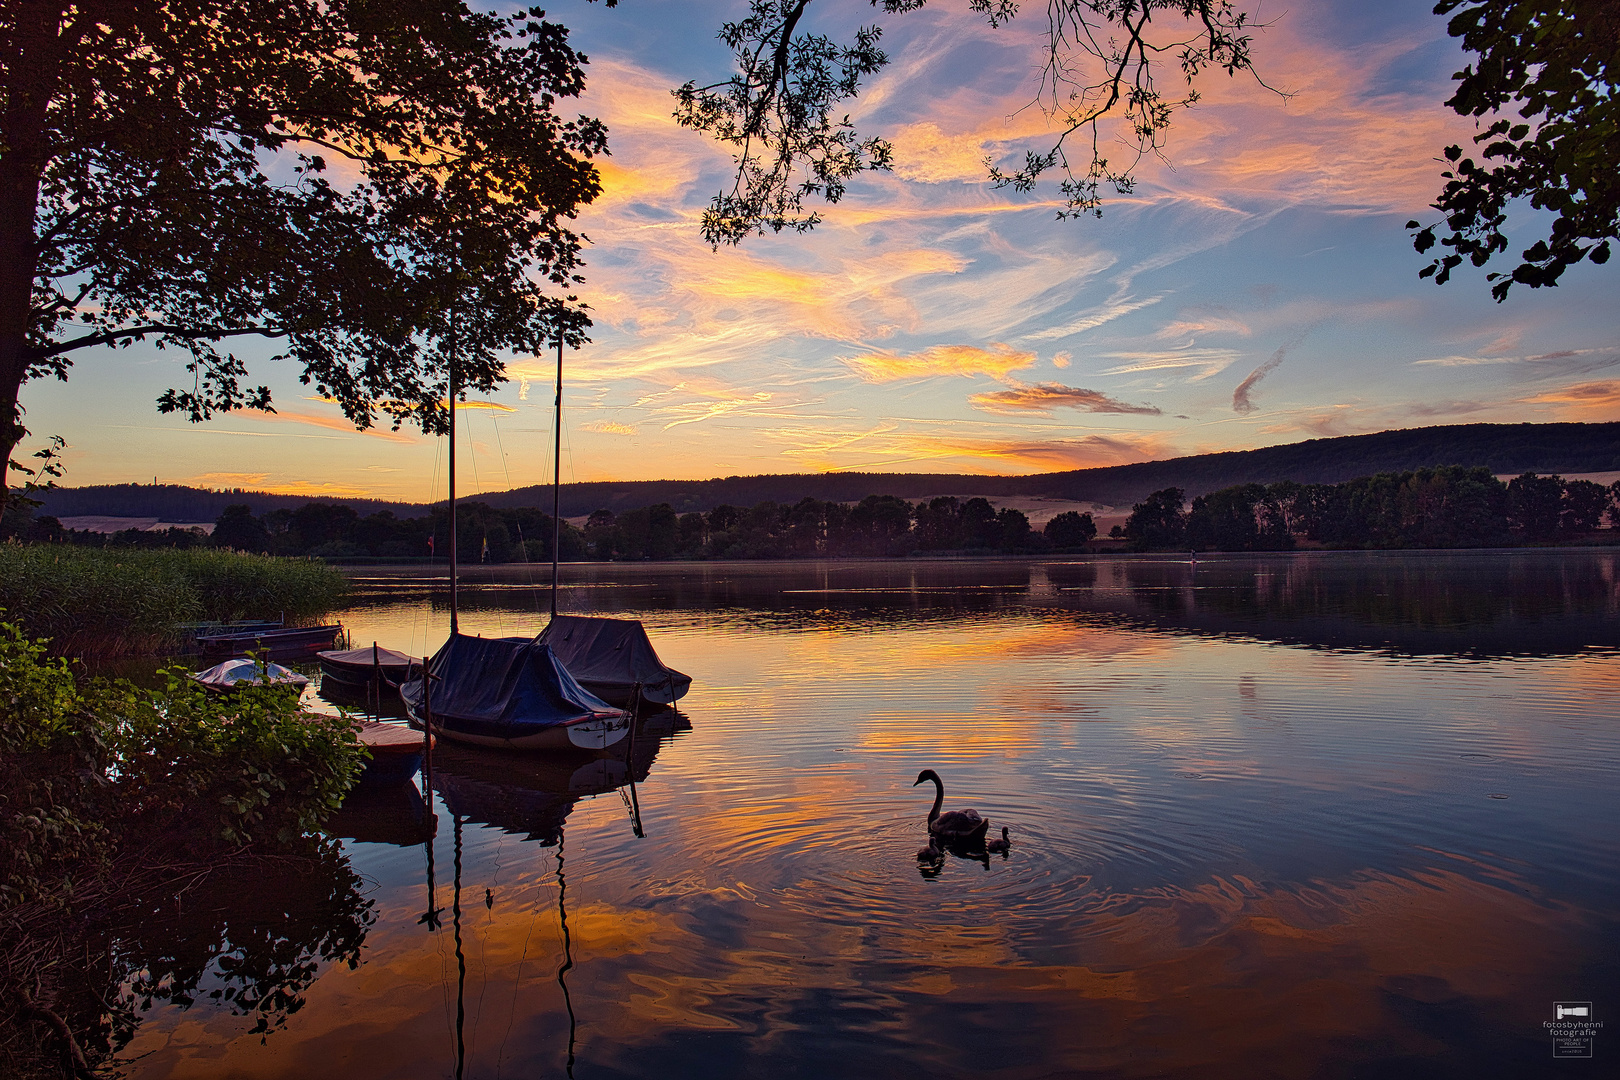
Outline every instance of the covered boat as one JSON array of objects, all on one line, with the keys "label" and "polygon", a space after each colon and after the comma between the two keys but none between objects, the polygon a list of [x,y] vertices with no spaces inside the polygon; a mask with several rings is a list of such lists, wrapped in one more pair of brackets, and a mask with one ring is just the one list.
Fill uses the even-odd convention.
[{"label": "covered boat", "polygon": [[411,720],[425,726],[431,711],[431,732],[444,738],[477,745],[537,750],[602,749],[620,742],[629,730],[630,716],[582,688],[558,659],[552,648],[537,640],[486,639],[455,633],[430,660],[431,696],[424,702],[424,681],[420,676],[404,683],[399,690]]},{"label": "covered boat", "polygon": [[629,705],[637,683],[641,688],[641,701],[670,706],[690,689],[691,677],[667,666],[660,660],[640,620],[566,615],[556,615],[536,640],[550,647],[579,684],[600,698],[617,706]]},{"label": "covered boat", "polygon": [[298,672],[274,663],[262,663],[249,659],[237,659],[223,662],[200,672],[193,673],[189,677],[211,691],[228,692],[247,685],[283,685],[300,690],[308,684],[308,678]]},{"label": "covered boat", "polygon": [[362,690],[373,681],[379,667],[383,681],[395,687],[419,674],[420,658],[413,658],[397,651],[374,645],[350,650],[325,650],[317,653],[323,677],[323,686],[327,680]]}]

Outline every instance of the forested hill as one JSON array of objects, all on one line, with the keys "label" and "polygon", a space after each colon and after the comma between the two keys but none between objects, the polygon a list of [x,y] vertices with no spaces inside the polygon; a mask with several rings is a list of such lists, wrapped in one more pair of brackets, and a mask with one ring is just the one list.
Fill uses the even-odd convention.
[{"label": "forested hill", "polygon": [[[1527,472],[1567,474],[1620,471],[1620,423],[1439,426],[1314,440],[1247,451],[1224,452],[1129,465],[1012,477],[953,474],[881,474],[847,473],[762,475],[697,481],[651,481],[568,484],[562,488],[563,516],[577,517],[602,508],[618,511],[668,502],[678,513],[709,510],[718,505],[753,506],[767,500],[791,504],[806,496],[825,501],[854,502],[874,493],[914,500],[937,495],[1059,498],[1128,507],[1153,491],[1180,486],[1189,498],[1241,483],[1292,480],[1304,483],[1335,483],[1371,474],[1444,465],[1483,466],[1500,475]],[[96,515],[161,518],[170,521],[213,521],[230,504],[248,504],[256,515],[302,505],[313,498],[242,491],[209,491],[177,486],[110,485],[49,491],[38,513],[57,516]],[[550,510],[551,492],[547,486],[468,495],[493,507],[535,506]],[[425,512],[423,505],[364,499],[332,498],[364,515],[387,509],[403,518]]]},{"label": "forested hill", "polygon": [[[752,506],[766,500],[791,504],[806,496],[826,501],[854,502],[874,493],[914,500],[934,495],[1035,496],[1129,506],[1152,492],[1173,486],[1183,488],[1189,498],[1241,483],[1292,480],[1304,483],[1333,483],[1377,473],[1444,465],[1483,466],[1498,474],[1606,472],[1620,470],[1620,423],[1582,424],[1462,425],[1388,431],[1374,434],[1321,439],[1253,450],[1201,455],[1130,465],[1011,477],[946,474],[880,474],[846,473],[767,475],[696,481],[652,481],[564,485],[562,513],[571,518],[602,508],[618,511],[667,502],[678,512],[705,511],[721,504]],[[495,507],[549,506],[549,487],[529,487],[477,498]]]},{"label": "forested hill", "polygon": [[312,501],[337,502],[351,507],[363,516],[386,509],[400,516],[416,516],[426,512],[427,506],[373,499],[274,494],[239,489],[215,491],[170,484],[156,485],[119,484],[59,488],[39,493],[36,497],[43,502],[35,514],[62,517],[86,515],[138,518],[156,518],[169,522],[213,522],[230,504],[249,504],[257,515],[280,509],[292,510]]}]

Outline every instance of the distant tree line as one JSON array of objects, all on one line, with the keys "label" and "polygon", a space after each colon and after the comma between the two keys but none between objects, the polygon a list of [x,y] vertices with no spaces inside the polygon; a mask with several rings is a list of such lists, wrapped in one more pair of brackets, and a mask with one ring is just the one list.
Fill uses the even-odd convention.
[{"label": "distant tree line", "polygon": [[[1133,550],[1286,551],[1302,545],[1338,548],[1451,548],[1580,541],[1620,523],[1620,483],[1611,486],[1526,473],[1504,484],[1484,468],[1444,467],[1370,476],[1335,484],[1237,484],[1187,501],[1182,488],[1162,488],[1135,505],[1124,527],[1115,527],[1110,538]],[[678,513],[668,502],[621,511],[597,510],[579,528],[563,520],[559,536],[561,560],[773,559],[901,556],[914,553],[1025,554],[1080,552],[1094,543],[1098,531],[1090,513],[1061,512],[1036,531],[1023,512],[978,498],[939,497],[912,503],[892,495],[872,495],[853,503],[807,497],[791,504],[765,500],[746,508],[723,504],[705,512]],[[46,516],[11,531],[21,539],[127,547],[219,547],[252,552],[334,558],[447,558],[449,527],[447,507],[437,506],[422,516],[402,518],[387,509],[364,516],[342,503],[312,502],[255,516],[247,504],[230,505],[219,517],[211,537],[196,529],[99,534],[66,530]],[[458,558],[461,563],[545,562],[551,560],[552,516],[535,508],[503,508],[472,501],[458,504]]]},{"label": "distant tree line", "polygon": [[1461,548],[1576,541],[1590,537],[1605,526],[1620,528],[1620,480],[1607,487],[1593,482],[1525,473],[1503,484],[1485,468],[1443,467],[1369,476],[1336,484],[1258,483],[1233,486],[1195,498],[1187,509],[1183,489],[1171,487],[1153,493],[1134,507],[1126,523],[1111,533],[1135,550],[1203,550],[1244,551],[1289,550],[1305,542],[1331,548]]},{"label": "distant tree line", "polygon": [[592,559],[766,559],[904,555],[916,552],[1024,553],[1077,550],[1094,538],[1097,532],[1090,515],[1071,512],[1056,516],[1041,533],[1033,530],[1025,514],[1013,508],[996,509],[984,498],[941,497],[912,504],[892,495],[871,495],[854,504],[806,497],[790,505],[767,500],[746,508],[722,505],[709,511],[678,514],[667,503],[618,513],[600,509],[589,517],[582,534]]},{"label": "distant tree line", "polygon": [[[722,504],[751,507],[767,500],[790,506],[807,497],[850,504],[876,492],[914,501],[938,492],[970,492],[1000,500],[1043,498],[1124,506],[1169,486],[1205,491],[1288,476],[1302,483],[1339,483],[1355,477],[1465,461],[1503,475],[1526,472],[1592,473],[1620,470],[1620,422],[1594,424],[1475,424],[1408,429],[1110,467],[1020,476],[969,476],[957,474],[842,473],[738,476],[705,480],[618,481],[563,484],[561,492],[562,515],[576,518],[603,507],[618,513],[668,502],[678,514],[705,512]],[[213,521],[229,505],[244,504],[260,515],[300,505],[298,497],[247,491],[209,491],[166,485],[108,485],[40,491],[40,513],[63,518],[81,515],[149,517],[178,522]],[[525,487],[477,496],[492,507],[551,506],[550,487]],[[345,498],[329,500],[353,507],[363,517],[388,509],[403,520],[426,514],[426,505]]]},{"label": "distant tree line", "polygon": [[[678,514],[667,502],[623,511],[597,510],[580,529],[565,520],[560,527],[561,560],[762,559],[905,555],[914,552],[1028,553],[1081,550],[1098,531],[1089,513],[1059,513],[1038,533],[1020,510],[994,507],[984,498],[939,497],[914,504],[893,496],[872,495],[854,504],[806,497],[790,505],[766,500],[749,507],[722,505],[709,511]],[[295,510],[280,509],[256,516],[246,504],[231,505],[220,515],[210,536],[195,528],[101,534],[64,530],[54,518],[42,516],[17,532],[25,539],[129,547],[218,547],[251,552],[333,558],[448,558],[448,510],[440,505],[421,517],[400,518],[385,510],[362,517],[348,505],[312,501]],[[534,508],[495,508],[474,500],[457,504],[458,561],[498,563],[551,560],[552,516]]]}]

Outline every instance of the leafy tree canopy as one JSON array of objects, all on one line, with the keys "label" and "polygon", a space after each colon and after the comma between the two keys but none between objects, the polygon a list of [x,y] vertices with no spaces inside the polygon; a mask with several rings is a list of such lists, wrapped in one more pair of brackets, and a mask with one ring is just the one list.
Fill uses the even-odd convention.
[{"label": "leafy tree canopy", "polygon": [[[1523,250],[1517,268],[1489,274],[1495,299],[1502,301],[1515,281],[1536,288],[1556,285],[1566,269],[1584,259],[1605,264],[1620,230],[1620,91],[1611,72],[1620,56],[1620,0],[1439,0],[1434,13],[1452,16],[1447,30],[1479,59],[1455,75],[1459,85],[1447,105],[1463,116],[1495,118],[1473,138],[1483,160],[1477,162],[1455,144],[1444,151],[1452,165],[1435,208],[1443,214],[1448,235],[1436,238],[1440,226],[1409,222],[1417,252],[1450,248],[1419,273],[1443,284],[1465,259],[1480,268],[1510,246],[1504,230],[1511,201],[1528,198],[1532,206],[1555,213],[1549,235]],[[1518,120],[1500,115],[1512,107]]]},{"label": "leafy tree canopy", "polygon": [[559,336],[577,344],[588,321],[566,290],[577,280],[581,239],[567,223],[600,189],[591,158],[605,151],[605,128],[595,120],[560,116],[558,101],[581,93],[585,60],[538,8],[506,16],[470,13],[458,0],[260,0],[10,0],[0,8],[0,439],[6,458],[24,432],[16,399],[22,382],[49,374],[65,379],[75,350],[147,340],[188,351],[192,385],[165,393],[159,408],[201,419],[218,410],[271,406],[268,388],[243,386],[246,367],[220,343],[248,334],[279,340],[303,368],[302,378],[364,428],[379,413],[441,429],[452,352],[459,386],[489,390],[503,375],[499,349],[537,350]]},{"label": "leafy tree canopy", "polygon": [[[812,0],[749,0],[748,17],[724,25],[719,35],[735,54],[738,71],[725,81],[702,86],[689,82],[677,90],[677,121],[733,147],[738,168],[734,185],[714,197],[702,220],[703,238],[713,245],[734,244],[755,233],[810,230],[821,219],[803,205],[808,195],[838,202],[849,179],[862,171],[889,168],[893,151],[887,140],[860,135],[839,108],[858,94],[861,81],[886,66],[879,24],[860,28],[846,45],[819,34],[797,32]],[[1159,149],[1175,113],[1199,101],[1195,80],[1208,70],[1251,71],[1249,16],[1226,0],[1046,0],[1047,35],[1035,100],[1053,120],[1057,135],[1048,147],[1027,151],[1023,165],[1007,170],[986,163],[995,185],[1026,192],[1056,169],[1065,206],[1058,217],[1100,214],[1099,186],[1106,182],[1122,193],[1131,191],[1134,163]],[[1122,118],[1135,144],[1129,162],[1112,162],[1103,156],[1102,122],[1113,115]],[[968,7],[998,29],[1020,13],[1016,0],[967,0]],[[921,10],[927,0],[868,0],[888,16]]]}]

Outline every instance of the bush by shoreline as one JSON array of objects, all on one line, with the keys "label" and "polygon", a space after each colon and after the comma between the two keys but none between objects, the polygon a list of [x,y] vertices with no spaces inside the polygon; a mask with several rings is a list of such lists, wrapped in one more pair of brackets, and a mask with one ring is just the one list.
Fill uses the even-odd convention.
[{"label": "bush by shoreline", "polygon": [[309,619],[341,605],[349,593],[348,578],[320,560],[280,558],[215,550],[154,550],[98,549],[68,545],[0,543],[0,605],[33,636],[51,639],[54,652],[101,661],[129,655],[159,655],[179,644],[185,623],[255,618]]}]

